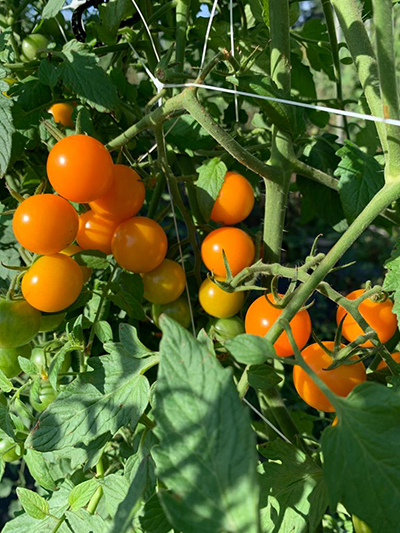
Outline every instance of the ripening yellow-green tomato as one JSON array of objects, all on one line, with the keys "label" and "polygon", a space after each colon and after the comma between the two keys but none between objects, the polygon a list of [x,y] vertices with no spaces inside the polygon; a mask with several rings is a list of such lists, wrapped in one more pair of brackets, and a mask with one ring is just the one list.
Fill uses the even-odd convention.
[{"label": "ripening yellow-green tomato", "polygon": [[165,259],[158,267],[151,271],[142,275],[142,277],[144,288],[144,295],[145,299],[154,304],[167,304],[179,298],[185,289],[186,283],[186,275],[181,265],[173,260]]},{"label": "ripening yellow-green tomato", "polygon": [[[199,289],[199,301],[201,306],[208,315],[219,318],[226,318],[234,316],[242,308],[245,298],[244,292],[236,292],[230,293],[226,292],[219,287],[212,281],[209,279],[204,280]],[[223,278],[215,278],[219,281],[223,281]]]}]

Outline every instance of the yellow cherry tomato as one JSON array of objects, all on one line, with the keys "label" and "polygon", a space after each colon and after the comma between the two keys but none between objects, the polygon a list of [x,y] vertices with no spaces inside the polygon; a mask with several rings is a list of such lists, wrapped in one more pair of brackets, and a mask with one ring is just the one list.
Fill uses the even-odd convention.
[{"label": "yellow cherry tomato", "polygon": [[[204,280],[199,289],[199,302],[204,311],[210,315],[217,318],[226,318],[234,316],[242,308],[245,298],[244,292],[237,292],[229,293],[224,291],[209,279]],[[224,278],[217,277],[217,281],[223,281]]]},{"label": "yellow cherry tomato", "polygon": [[144,297],[150,302],[156,304],[167,304],[177,299],[184,291],[186,284],[186,276],[184,271],[180,264],[169,259],[165,259],[158,267],[151,271],[142,275],[144,287]]}]

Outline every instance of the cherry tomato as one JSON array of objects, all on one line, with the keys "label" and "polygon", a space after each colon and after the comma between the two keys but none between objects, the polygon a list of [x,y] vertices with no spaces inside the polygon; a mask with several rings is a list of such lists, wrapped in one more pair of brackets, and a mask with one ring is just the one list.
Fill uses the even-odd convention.
[{"label": "cherry tomato", "polygon": [[[365,320],[376,332],[381,342],[385,343],[393,336],[397,329],[397,320],[396,316],[393,312],[393,303],[388,299],[383,302],[375,302],[370,299],[366,299],[360,304],[358,309]],[[338,326],[346,314],[342,327],[342,334],[347,340],[351,342],[364,333],[361,328],[351,315],[346,312],[344,308],[338,307],[336,318]],[[358,289],[345,296],[350,300],[354,300],[359,297],[364,293],[364,289]],[[371,347],[374,346],[369,340],[360,346]]]},{"label": "cherry tomato", "polygon": [[134,170],[127,166],[116,163],[113,167],[113,184],[106,194],[100,198],[90,203],[91,209],[101,216],[107,218],[121,222],[130,218],[137,214],[143,205],[145,198],[145,188],[143,182],[140,177]]},{"label": "cherry tomato", "polygon": [[212,221],[226,225],[233,225],[239,223],[248,217],[254,206],[254,194],[251,186],[248,180],[239,173],[228,171],[225,176],[223,184],[217,199],[213,207],[210,217]]},{"label": "cherry tomato", "polygon": [[5,462],[12,462],[16,461],[22,457],[23,453],[22,447],[14,442],[12,439],[2,432],[0,436],[0,455]]},{"label": "cherry tomato", "polygon": [[73,128],[74,124],[72,118],[72,114],[74,110],[70,104],[66,103],[59,103],[54,105],[47,111],[53,115],[54,121],[68,127]]},{"label": "cherry tomato", "polygon": [[72,135],[62,139],[56,143],[50,152],[47,162],[47,172],[50,183],[58,194],[71,201],[82,203],[89,203],[105,195],[112,185],[113,175],[113,161],[107,149],[97,140],[92,137],[84,135]]},{"label": "cherry tomato", "polygon": [[79,216],[79,228],[77,237],[77,241],[80,247],[85,250],[97,250],[101,251],[107,255],[111,253],[111,242],[114,234],[119,224],[119,222],[102,217],[90,210]]},{"label": "cherry tomato", "polygon": [[43,380],[40,381],[39,398],[40,401],[37,401],[34,397],[32,386],[30,390],[29,400],[32,407],[38,412],[42,412],[54,401],[57,396],[57,394],[52,387],[49,381]]},{"label": "cherry tomato", "polygon": [[48,47],[49,41],[43,34],[36,33],[26,37],[22,42],[22,54],[26,60],[33,60],[36,56],[39,49],[45,49]]},{"label": "cherry tomato", "polygon": [[41,316],[40,312],[32,307],[29,303],[24,300],[12,300],[1,298],[0,301],[0,348],[12,348],[21,346],[29,343],[38,333],[41,321]]},{"label": "cherry tomato", "polygon": [[[82,251],[82,248],[74,244],[71,244],[68,246],[59,253],[72,257],[77,253]],[[80,267],[82,271],[84,282],[85,283],[89,280],[92,274],[92,269],[88,267],[84,266],[81,265]]]},{"label": "cherry tomato", "polygon": [[241,334],[245,333],[244,323],[242,319],[236,316],[228,318],[211,318],[208,324],[206,329],[212,338],[214,336],[219,340],[226,340],[231,339]]},{"label": "cherry tomato", "polygon": [[34,263],[23,277],[21,286],[22,292],[27,302],[37,309],[50,313],[56,313],[65,309],[74,303],[81,291],[83,286],[83,276],[79,265],[72,259],[66,255],[58,254],[41,257]]},{"label": "cherry tomato", "polygon": [[[37,367],[41,372],[50,368],[51,359],[49,354],[42,349],[44,348],[37,347],[32,350],[32,353],[30,359]],[[59,373],[67,373],[71,365],[71,354],[69,351],[65,356]]]},{"label": "cherry tomato", "polygon": [[53,331],[59,327],[61,325],[65,318],[66,314],[65,313],[62,313],[58,314],[50,314],[46,315],[42,314],[40,327],[39,331],[42,332],[48,332]]},{"label": "cherry tomato", "polygon": [[355,533],[372,533],[372,531],[367,524],[354,515],[353,514],[352,519]]},{"label": "cherry tomato", "polygon": [[176,262],[169,259],[164,259],[162,263],[157,268],[147,273],[143,274],[142,278],[144,286],[144,295],[145,299],[152,303],[159,304],[166,304],[175,300],[183,293],[186,285],[186,277],[185,272],[179,263]]},{"label": "cherry tomato", "polygon": [[115,232],[112,242],[112,252],[115,259],[120,266],[129,271],[137,273],[146,273],[151,271],[158,267],[164,259],[167,251],[167,237],[161,226],[156,222],[146,217],[134,217],[121,223]]},{"label": "cherry tomato", "polygon": [[162,314],[166,314],[184,327],[188,329],[191,324],[191,318],[189,306],[186,296],[182,296],[174,301],[167,304],[160,305],[154,304],[152,306],[152,317],[157,327],[159,327],[159,319]]},{"label": "cherry tomato", "polygon": [[[397,363],[400,363],[400,352],[396,352],[390,355]],[[387,368],[387,364],[383,359],[378,365],[376,369],[377,370],[383,370],[381,369]]]},{"label": "cherry tomato", "polygon": [[246,267],[250,266],[254,260],[255,252],[255,247],[251,238],[243,231],[237,228],[229,227],[224,227],[212,231],[204,240],[201,247],[201,253],[203,261],[207,268],[217,276],[226,277],[226,273],[222,251],[224,251],[230,267],[233,277]]},{"label": "cherry tomato", "polygon": [[[340,396],[345,397],[359,384],[366,381],[366,373],[364,365],[361,361],[353,365],[343,365],[332,370],[326,370],[333,362],[332,358],[316,343],[309,346],[302,351],[302,356],[305,361],[333,392]],[[334,412],[334,408],[325,395],[314,382],[310,376],[299,366],[295,365],[293,371],[293,377],[294,385],[299,395],[307,404],[316,409],[327,412]],[[334,349],[334,343],[329,341],[322,343],[330,350]],[[356,355],[354,359],[359,359]]]},{"label": "cherry tomato", "polygon": [[18,357],[30,358],[31,352],[31,347],[30,343],[20,347],[14,348],[6,348],[0,349],[0,368],[8,378],[12,378],[16,376],[21,373],[21,369],[18,361]]},{"label": "cherry tomato", "polygon": [[22,246],[32,252],[41,255],[47,255],[58,253],[74,240],[78,232],[79,218],[73,206],[66,200],[58,196],[51,194],[40,194],[28,198],[21,203],[15,212],[13,219],[13,229],[15,237]]},{"label": "cherry tomato", "polygon": [[[264,337],[281,315],[282,310],[274,308],[269,302],[265,296],[261,296],[252,303],[247,312],[245,319],[245,325],[246,333],[259,336]],[[312,327],[310,317],[306,310],[300,310],[290,322],[291,327],[295,342],[300,350],[305,346],[310,336]],[[288,357],[294,354],[293,350],[286,332],[282,333],[274,345],[277,355],[281,357]],[[272,295],[267,296],[272,299]]]},{"label": "cherry tomato", "polygon": [[[226,318],[234,316],[242,308],[245,298],[244,292],[237,292],[229,293],[224,291],[215,284],[214,282],[207,278],[207,279],[203,281],[199,289],[199,302],[204,311],[211,316],[219,318]],[[224,278],[217,277],[217,281],[223,281]]]}]

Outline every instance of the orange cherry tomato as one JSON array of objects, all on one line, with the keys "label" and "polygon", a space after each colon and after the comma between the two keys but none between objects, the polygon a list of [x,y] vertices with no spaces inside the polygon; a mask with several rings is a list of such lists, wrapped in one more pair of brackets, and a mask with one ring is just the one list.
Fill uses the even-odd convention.
[{"label": "orange cherry tomato", "polygon": [[144,286],[144,295],[145,299],[152,303],[161,305],[169,303],[176,300],[184,291],[186,284],[186,277],[185,272],[180,264],[169,259],[164,259],[158,267],[151,271],[142,275],[142,278]]},{"label": "orange cherry tomato", "polygon": [[77,237],[76,239],[80,247],[85,250],[99,250],[103,252],[107,255],[111,253],[111,243],[113,235],[119,224],[119,222],[101,217],[94,212],[90,210],[79,216],[79,227]]},{"label": "orange cherry tomato", "polygon": [[54,105],[47,111],[52,114],[55,122],[73,128],[74,124],[72,118],[73,108],[70,104],[66,103],[59,103]]},{"label": "orange cherry tomato", "polygon": [[137,273],[146,273],[151,271],[158,267],[164,259],[167,251],[167,237],[161,226],[156,222],[146,217],[134,217],[121,223],[115,232],[112,242],[112,252],[115,259],[120,266],[129,271]]},{"label": "orange cherry tomato", "polygon": [[20,204],[14,214],[13,221],[13,229],[15,237],[23,247],[32,252],[41,255],[47,255],[59,252],[74,240],[77,234],[79,222],[78,216],[72,205],[65,199],[52,194],[40,194],[29,197]]},{"label": "orange cherry tomato", "polygon": [[[206,313],[217,318],[228,318],[234,316],[239,312],[243,305],[245,298],[244,292],[237,292],[229,293],[224,291],[211,280],[207,278],[202,283],[199,289],[199,303]],[[225,278],[216,278],[217,280],[221,281]]]},{"label": "orange cherry tomato", "polygon": [[78,297],[83,287],[83,275],[80,266],[71,258],[62,254],[53,254],[55,255],[44,256],[35,261],[23,277],[21,287],[25,300],[33,307],[44,312],[53,313],[61,311],[73,304]]},{"label": "orange cherry tomato", "polygon": [[[82,250],[83,249],[74,244],[70,244],[70,245],[60,252],[60,253],[68,256],[71,257]],[[92,273],[92,269],[85,266],[80,266],[83,276],[83,282],[86,283],[90,278]]]},{"label": "orange cherry tomato", "polygon": [[226,277],[226,273],[222,251],[224,251],[230,267],[233,277],[243,269],[251,265],[254,259],[255,253],[255,247],[253,242],[249,235],[240,229],[232,227],[224,227],[212,231],[204,240],[201,247],[201,253],[203,261],[207,268],[214,273],[215,276]]},{"label": "orange cherry tomato", "polygon": [[[310,367],[334,393],[340,396],[345,397],[359,384],[366,381],[366,373],[364,365],[361,361],[353,365],[343,365],[332,370],[325,370],[332,364],[333,359],[316,343],[309,346],[302,351],[302,356],[305,361]],[[298,393],[307,404],[316,409],[327,412],[334,412],[334,408],[325,395],[314,382],[310,376],[299,366],[295,365],[293,371],[293,377],[294,385]],[[334,346],[334,342],[322,342],[329,350],[333,350]],[[359,359],[356,355],[354,359]]]},{"label": "orange cherry tomato", "polygon": [[[397,320],[396,316],[393,312],[393,302],[389,299],[382,302],[375,302],[370,299],[365,299],[359,306],[359,311],[368,324],[375,330],[381,342],[385,343],[393,336],[397,329]],[[365,334],[361,328],[351,315],[346,312],[344,308],[338,307],[336,318],[338,326],[346,314],[342,327],[342,334],[348,341],[352,342],[359,336]],[[354,300],[359,297],[364,293],[364,289],[358,289],[345,296],[350,300]],[[360,346],[373,347],[372,341],[368,341]]]},{"label": "orange cherry tomato", "polygon": [[47,172],[49,180],[54,189],[63,197],[74,202],[89,203],[105,195],[112,185],[113,173],[113,161],[107,149],[97,140],[92,137],[84,135],[72,135],[62,139],[56,143],[50,152],[47,162]]},{"label": "orange cherry tomato", "polygon": [[226,225],[233,225],[239,223],[248,217],[254,206],[254,195],[253,190],[248,180],[240,174],[235,172],[229,171],[225,175],[223,184],[217,199],[213,207],[210,217],[212,221]]},{"label": "orange cherry tomato", "polygon": [[113,166],[113,184],[106,194],[100,198],[90,203],[90,208],[100,216],[118,221],[122,221],[130,218],[137,214],[143,205],[145,198],[145,188],[143,182],[138,174],[132,169],[124,165],[117,164]]},{"label": "orange cherry tomato", "polygon": [[[254,301],[249,308],[246,314],[245,321],[245,327],[246,333],[263,337],[265,336],[272,326],[278,319],[282,313],[281,309],[274,308],[269,302],[265,296],[261,296]],[[290,322],[290,324],[295,342],[300,351],[304,347],[310,337],[312,328],[310,316],[306,310],[300,310]],[[294,354],[294,352],[286,332],[282,333],[274,345],[277,355],[281,357],[288,357]],[[272,294],[268,298],[273,299]]]},{"label": "orange cherry tomato", "polygon": [[[382,360],[378,365],[376,369],[377,370],[381,370],[388,367],[386,361]],[[390,355],[397,363],[400,363],[400,352],[396,352]]]}]

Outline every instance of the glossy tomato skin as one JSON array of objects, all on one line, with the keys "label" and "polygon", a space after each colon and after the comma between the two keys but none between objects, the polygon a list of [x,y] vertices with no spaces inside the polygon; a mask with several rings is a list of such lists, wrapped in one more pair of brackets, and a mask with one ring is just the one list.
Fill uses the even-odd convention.
[{"label": "glossy tomato skin", "polygon": [[100,198],[90,203],[90,208],[100,216],[121,222],[130,218],[137,214],[143,205],[145,198],[145,188],[143,182],[140,177],[134,170],[127,166],[116,163],[113,167],[113,182],[110,188],[106,194]]},{"label": "glossy tomato skin", "polygon": [[168,259],[164,259],[158,267],[151,271],[142,275],[142,277],[144,288],[144,298],[150,302],[156,304],[167,304],[179,298],[185,289],[186,283],[186,277],[185,272],[180,264],[175,261]]},{"label": "glossy tomato skin", "polygon": [[53,115],[54,121],[68,127],[73,128],[74,124],[72,119],[72,115],[74,110],[70,104],[66,103],[57,103],[52,106],[48,111],[49,113]]},{"label": "glossy tomato skin", "polygon": [[50,183],[59,195],[71,201],[81,203],[89,203],[105,195],[112,185],[113,175],[113,161],[107,149],[97,140],[92,137],[84,135],[72,135],[62,139],[56,143],[50,152],[47,162],[47,172]]},{"label": "glossy tomato skin", "polygon": [[119,223],[113,220],[107,219],[98,215],[94,211],[90,210],[85,213],[81,214],[79,218],[79,228],[77,237],[77,241],[80,247],[85,250],[97,250],[101,251],[107,255],[111,253],[111,241]]},{"label": "glossy tomato skin", "polygon": [[[82,251],[83,249],[77,245],[73,244],[71,244],[68,246],[59,253],[72,257],[77,253]],[[81,265],[80,267],[82,271],[84,282],[85,283],[89,280],[92,274],[92,269],[88,267],[84,266]]]},{"label": "glossy tomato skin", "polygon": [[23,55],[26,60],[33,60],[36,56],[38,49],[44,49],[48,47],[49,41],[44,35],[36,33],[26,37],[22,42],[22,51]]},{"label": "glossy tomato skin", "polygon": [[[224,291],[211,280],[207,278],[202,283],[199,289],[199,302],[204,311],[211,316],[218,318],[228,318],[233,316],[239,312],[243,305],[245,298],[244,292],[237,292],[229,293]],[[225,278],[217,278],[218,281],[222,281]]]},{"label": "glossy tomato skin", "polygon": [[6,348],[0,349],[0,368],[8,378],[13,378],[21,373],[21,369],[18,361],[18,357],[30,358],[31,352],[31,348],[32,350],[30,343],[20,347],[14,348]]},{"label": "glossy tomato skin", "polygon": [[[281,315],[282,310],[274,308],[269,302],[265,296],[261,296],[253,302],[246,313],[245,324],[246,333],[259,336],[264,337]],[[291,321],[290,324],[295,341],[300,350],[304,347],[310,337],[312,328],[310,316],[306,310],[300,310]],[[274,345],[277,355],[281,357],[288,357],[294,354],[293,350],[286,332],[282,333]],[[273,300],[272,295],[268,295],[269,300]]]},{"label": "glossy tomato skin", "polygon": [[79,265],[72,259],[66,255],[58,254],[41,257],[34,263],[23,277],[21,286],[22,292],[26,300],[35,308],[41,311],[51,313],[56,313],[62,311],[74,303],[81,291],[83,286],[83,275]]},{"label": "glossy tomato skin", "polygon": [[75,239],[78,231],[79,220],[78,215],[72,205],[65,199],[53,194],[42,194],[29,197],[20,204],[14,214],[13,221],[13,231],[16,238],[23,247],[32,252],[41,255],[48,255],[60,252]]},{"label": "glossy tomato skin", "polygon": [[191,324],[191,319],[189,305],[186,296],[182,296],[174,301],[167,304],[162,305],[152,304],[152,317],[157,327],[159,327],[159,317],[164,313],[187,329]]},{"label": "glossy tomato skin", "polygon": [[39,331],[41,320],[41,313],[24,300],[11,300],[0,298],[0,348],[14,348],[27,344],[36,336]]},{"label": "glossy tomato skin", "polygon": [[233,225],[239,223],[248,217],[254,206],[254,194],[251,186],[248,180],[239,173],[228,171],[225,176],[223,184],[217,199],[213,207],[210,217],[212,221],[226,225]]},{"label": "glossy tomato skin", "polygon": [[32,390],[32,386],[30,390],[29,400],[32,407],[38,412],[42,412],[54,401],[57,396],[49,381],[41,380],[40,384],[39,395],[39,401],[35,400]]},{"label": "glossy tomato skin", "polygon": [[[393,304],[389,298],[383,302],[375,302],[369,299],[365,299],[359,306],[359,311],[368,324],[376,331],[381,342],[385,343],[393,336],[397,329],[397,320],[393,310]],[[346,312],[344,308],[338,307],[336,318],[338,326],[345,315],[346,316],[342,326],[342,336],[352,343],[358,336],[364,334],[361,328],[351,315]],[[364,293],[364,289],[358,289],[345,296],[350,300],[354,300],[359,297]],[[360,346],[371,347],[374,346],[369,340]]]},{"label": "glossy tomato skin", "polygon": [[222,251],[224,251],[231,269],[233,277],[246,267],[250,266],[254,260],[255,252],[255,246],[250,236],[240,229],[232,227],[224,227],[212,231],[204,240],[201,247],[202,260],[208,269],[213,272],[215,276],[226,277],[226,273]]},{"label": "glossy tomato skin", "polygon": [[6,463],[8,462],[12,462],[16,461],[21,458],[23,454],[21,446],[16,444],[13,440],[6,435],[7,434],[2,433],[0,437],[0,455]]},{"label": "glossy tomato skin", "polygon": [[[332,358],[316,343],[309,346],[302,351],[302,356],[304,360],[310,367],[326,384],[333,392],[339,396],[345,397],[359,384],[366,381],[366,373],[364,365],[361,361],[353,365],[343,365],[332,370],[326,370],[333,362]],[[334,408],[325,395],[303,369],[299,366],[295,365],[293,371],[293,377],[294,385],[299,395],[307,404],[316,409],[327,412],[334,412]],[[329,341],[323,343],[329,350],[333,350],[334,343]]]},{"label": "glossy tomato skin", "polygon": [[158,267],[164,259],[167,251],[167,237],[163,229],[158,223],[147,217],[134,217],[121,223],[115,231],[112,242],[112,253],[119,266],[129,271],[136,273],[146,273],[151,271]]},{"label": "glossy tomato skin", "polygon": [[[376,369],[378,371],[387,368],[387,364],[383,359],[378,365]],[[400,352],[396,352],[390,355],[397,363],[400,363]]]},{"label": "glossy tomato skin", "polygon": [[216,337],[221,340],[228,340],[245,333],[244,323],[242,319],[237,316],[234,316],[229,318],[211,318],[207,326],[206,331],[211,334],[215,334]]}]

